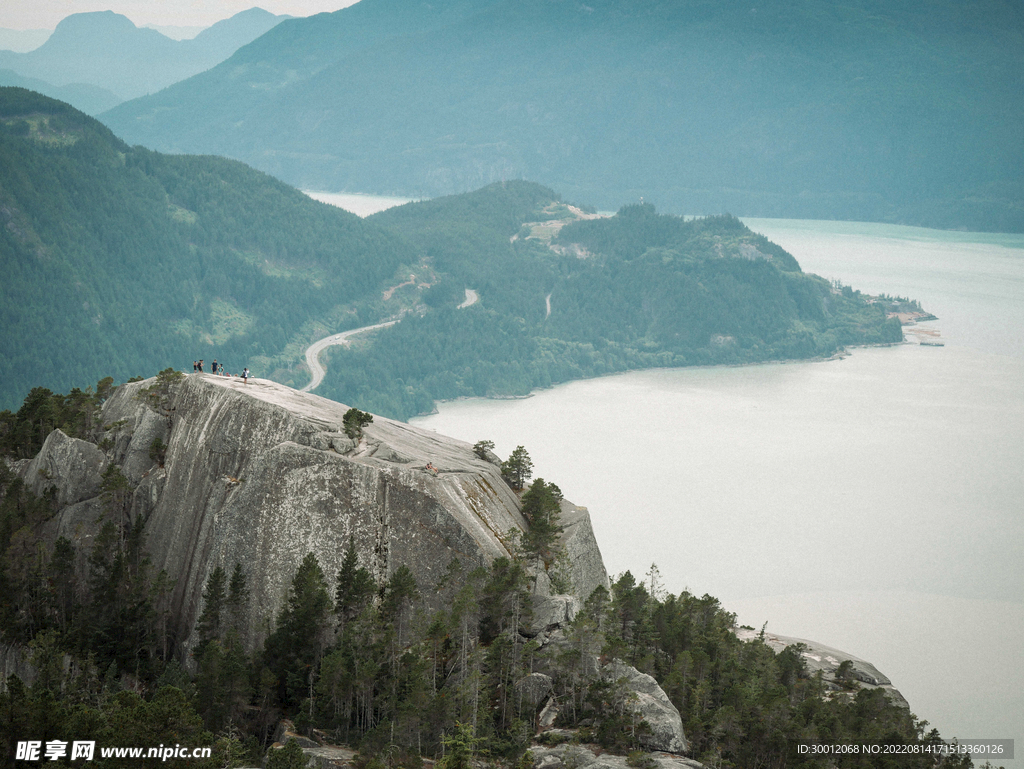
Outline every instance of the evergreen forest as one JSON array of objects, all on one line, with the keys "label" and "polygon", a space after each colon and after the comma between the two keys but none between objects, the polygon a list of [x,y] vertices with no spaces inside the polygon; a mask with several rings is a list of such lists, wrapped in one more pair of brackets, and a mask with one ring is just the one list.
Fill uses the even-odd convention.
[{"label": "evergreen forest", "polygon": [[349,312],[337,321],[357,326],[377,316],[364,303],[407,256],[401,240],[351,214],[313,200],[281,182],[238,163],[220,158],[165,155],[127,146],[96,121],[62,103],[20,88],[0,88],[0,257],[4,270],[0,295],[0,406],[14,407],[36,383],[62,390],[109,375],[121,382],[144,371],[186,367],[193,359],[221,360],[233,374],[250,364],[266,377],[276,366],[275,359],[311,318],[327,317],[343,304]]},{"label": "evergreen forest", "polygon": [[[830,356],[849,344],[893,343],[903,340],[899,320],[886,318],[901,302],[873,297],[802,272],[793,256],[728,215],[688,220],[658,213],[650,204],[627,205],[613,217],[582,219],[551,190],[522,181],[494,184],[479,191],[390,209],[369,218],[417,245],[435,274],[422,299],[430,310],[377,333],[371,346],[331,349],[327,377],[317,393],[401,420],[432,409],[434,401],[467,396],[512,396],[573,379],[648,367],[730,364]],[[475,289],[481,300],[460,310],[465,288]]]},{"label": "evergreen forest", "polygon": [[[5,272],[0,298],[0,407],[12,408],[37,385],[59,392],[109,375],[118,383],[146,371],[187,368],[191,360],[218,361],[222,372],[237,374],[246,366],[256,375],[299,388],[310,380],[302,356],[309,343],[331,334],[393,318],[401,322],[324,354],[328,372],[317,393],[371,412],[402,419],[433,410],[435,401],[465,396],[510,396],[568,380],[645,367],[748,363],[835,355],[846,345],[899,342],[900,324],[886,313],[902,305],[804,274],[793,257],[727,214],[691,220],[660,214],[648,203],[626,205],[613,217],[598,217],[542,186],[524,181],[503,181],[469,193],[400,206],[364,220],[311,198],[266,175],[224,158],[161,154],[122,143],[102,125],[71,107],[23,89],[2,88],[0,94],[0,250]],[[469,291],[479,300],[462,308]]]}]

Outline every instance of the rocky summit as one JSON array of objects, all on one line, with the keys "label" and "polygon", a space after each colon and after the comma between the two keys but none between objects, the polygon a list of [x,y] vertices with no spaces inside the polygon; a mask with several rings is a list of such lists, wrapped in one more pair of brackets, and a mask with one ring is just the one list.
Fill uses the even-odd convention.
[{"label": "rocky summit", "polygon": [[[146,546],[155,568],[165,570],[175,583],[172,611],[175,635],[187,646],[201,609],[202,588],[217,565],[229,571],[239,562],[247,572],[257,610],[249,618],[244,639],[251,648],[259,644],[285,601],[291,578],[305,555],[312,552],[329,575],[337,572],[350,537],[354,540],[361,562],[379,580],[386,580],[401,564],[409,567],[426,594],[455,558],[468,569],[510,554],[514,536],[526,526],[516,494],[505,484],[494,458],[481,459],[469,444],[377,416],[357,441],[343,432],[345,405],[267,381],[194,374],[164,381],[153,379],[121,386],[102,408],[103,448],[53,431],[36,458],[19,463],[18,472],[36,493],[55,493],[60,513],[50,521],[52,538],[62,536],[87,549],[101,524],[101,474],[111,462],[119,465],[133,488],[127,516],[145,521]],[[538,616],[553,624],[598,585],[607,585],[607,576],[586,510],[566,503],[564,540],[575,595],[548,600],[549,581],[538,578]]]}]

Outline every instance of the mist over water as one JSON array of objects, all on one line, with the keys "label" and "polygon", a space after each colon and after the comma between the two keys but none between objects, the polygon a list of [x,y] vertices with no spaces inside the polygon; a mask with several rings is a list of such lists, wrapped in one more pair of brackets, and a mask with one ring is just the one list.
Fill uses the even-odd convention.
[{"label": "mist over water", "polygon": [[471,442],[491,438],[502,457],[522,443],[531,454],[537,474],[559,485],[568,498],[589,508],[608,569],[641,575],[656,562],[668,590],[715,594],[745,624],[838,647],[875,663],[907,697],[914,711],[950,738],[1015,738],[1024,747],[1024,496],[1024,237],[936,231],[860,223],[747,220],[751,227],[796,255],[803,268],[867,292],[910,296],[940,318],[924,325],[939,330],[946,347],[901,346],[857,350],[840,361],[645,371],[562,385],[517,401],[469,400],[439,404],[439,413],[413,422]]},{"label": "mist over water", "polygon": [[339,193],[304,191],[305,194],[314,199],[343,209],[362,217],[368,216],[391,207],[402,205],[413,200],[409,198],[380,196],[360,193]]}]

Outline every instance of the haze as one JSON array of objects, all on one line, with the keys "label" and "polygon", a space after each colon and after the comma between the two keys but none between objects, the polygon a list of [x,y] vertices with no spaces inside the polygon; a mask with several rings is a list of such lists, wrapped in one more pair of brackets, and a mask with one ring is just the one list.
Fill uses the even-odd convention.
[{"label": "haze", "polygon": [[127,17],[139,26],[206,27],[256,5],[276,15],[308,16],[323,12],[332,12],[353,4],[353,0],[263,0],[259,3],[249,0],[193,0],[187,3],[180,3],[173,0],[115,0],[109,3],[102,0],[15,0],[15,2],[0,4],[0,28],[19,30],[53,29],[60,21],[71,14],[111,10]]}]

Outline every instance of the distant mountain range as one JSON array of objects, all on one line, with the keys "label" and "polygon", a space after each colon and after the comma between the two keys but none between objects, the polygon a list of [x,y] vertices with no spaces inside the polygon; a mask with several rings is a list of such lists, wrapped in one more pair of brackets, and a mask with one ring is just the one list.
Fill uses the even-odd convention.
[{"label": "distant mountain range", "polygon": [[94,115],[112,108],[124,100],[109,90],[94,85],[79,83],[56,86],[43,80],[22,76],[10,69],[0,69],[0,86],[11,86],[29,89],[49,97],[63,101],[74,106],[87,114]]},{"label": "distant mountain range", "polygon": [[108,109],[121,101],[155,92],[214,66],[288,17],[275,15],[254,7],[213,25],[190,40],[173,40],[152,29],[138,28],[126,17],[110,11],[74,14],[65,18],[41,46],[29,52],[0,51],[0,68],[14,74],[0,74],[0,85],[25,86],[66,101],[90,113]]},{"label": "distant mountain range", "polygon": [[121,105],[101,117],[122,137],[162,151],[214,153],[235,157],[300,187],[427,196],[465,191],[495,180],[528,177],[605,208],[642,196],[674,212],[878,220],[977,229],[1024,230],[1024,6],[1011,0],[849,0],[780,0],[766,5],[746,0],[464,0],[433,4],[415,0],[366,0],[337,12],[284,22],[215,68],[157,94]]}]

